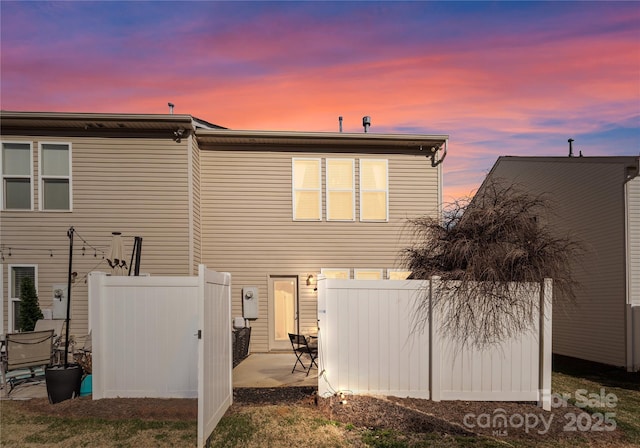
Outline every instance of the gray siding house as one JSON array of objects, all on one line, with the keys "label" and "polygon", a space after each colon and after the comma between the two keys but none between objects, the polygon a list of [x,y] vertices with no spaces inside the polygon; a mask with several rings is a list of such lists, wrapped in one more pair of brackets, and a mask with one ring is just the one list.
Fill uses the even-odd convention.
[{"label": "gray siding house", "polygon": [[574,273],[580,284],[576,306],[555,306],[553,316],[553,353],[618,366],[623,366],[630,370],[640,370],[640,157],[512,157],[499,157],[486,179],[503,179],[517,184],[536,193],[546,193],[553,203],[555,213],[548,218],[560,233],[571,235],[583,244],[587,252],[582,260],[575,260]]}]

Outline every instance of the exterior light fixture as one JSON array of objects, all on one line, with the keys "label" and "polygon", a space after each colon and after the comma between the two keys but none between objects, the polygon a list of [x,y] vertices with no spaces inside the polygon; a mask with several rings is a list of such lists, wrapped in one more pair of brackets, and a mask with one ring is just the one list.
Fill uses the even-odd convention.
[{"label": "exterior light fixture", "polygon": [[313,286],[317,284],[317,281],[313,274],[309,274],[306,281],[307,286]]}]

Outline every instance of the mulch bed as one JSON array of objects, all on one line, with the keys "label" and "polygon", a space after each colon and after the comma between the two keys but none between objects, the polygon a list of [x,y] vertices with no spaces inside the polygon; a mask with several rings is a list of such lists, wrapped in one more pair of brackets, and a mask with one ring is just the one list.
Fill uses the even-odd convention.
[{"label": "mulch bed", "polygon": [[[520,439],[532,442],[570,439],[613,446],[624,439],[620,430],[599,432],[585,431],[567,432],[565,428],[569,421],[565,415],[569,413],[579,415],[584,411],[570,405],[545,412],[534,403],[504,402],[431,401],[418,399],[390,397],[348,396],[344,405],[339,397],[318,398],[314,387],[240,388],[234,390],[233,411],[248,406],[282,405],[311,407],[317,409],[328,419],[372,430],[389,429],[404,433],[470,436],[483,435],[501,440]],[[197,421],[197,399],[163,399],[137,398],[92,400],[89,396],[51,405],[45,398],[13,402],[21,409],[34,414],[73,418],[130,419],[169,421]],[[507,418],[506,426],[499,427],[489,424],[497,413]],[[529,429],[525,426],[519,416],[529,419]],[[541,418],[545,419],[547,426],[542,422]]]}]

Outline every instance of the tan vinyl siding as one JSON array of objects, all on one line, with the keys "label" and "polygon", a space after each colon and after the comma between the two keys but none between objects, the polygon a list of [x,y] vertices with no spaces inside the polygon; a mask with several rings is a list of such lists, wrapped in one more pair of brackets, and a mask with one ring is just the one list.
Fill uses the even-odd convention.
[{"label": "tan vinyl siding", "polygon": [[194,138],[190,138],[191,142],[193,146],[192,151],[192,190],[193,194],[192,201],[193,211],[192,215],[193,225],[193,252],[192,271],[193,275],[197,275],[198,271],[198,266],[201,262],[201,230],[200,207],[200,151],[197,140]]},{"label": "tan vinyl siding", "polygon": [[640,175],[627,182],[627,204],[628,234],[629,266],[629,303],[633,305],[640,306]]},{"label": "tan vinyl siding", "polygon": [[536,161],[532,158],[524,161],[509,157],[500,159],[490,174],[494,177],[511,179],[532,191],[548,193],[554,204],[557,216],[549,216],[550,223],[557,227],[561,235],[569,235],[583,242],[588,254],[574,265],[575,278],[581,283],[576,306],[562,305],[556,301],[553,318],[553,353],[620,366],[625,365],[625,229],[625,206],[624,195],[625,165],[621,163],[600,163],[567,158],[558,158]]},{"label": "tan vinyl siding", "polygon": [[[252,322],[252,351],[268,351],[268,275],[299,275],[300,330],[316,327],[317,293],[305,285],[308,273],[318,274],[323,267],[398,268],[398,254],[400,249],[407,246],[410,235],[406,230],[406,218],[437,212],[438,188],[437,172],[424,156],[395,154],[391,155],[343,152],[326,154],[313,151],[281,151],[219,150],[203,149],[201,153],[201,195],[203,262],[213,269],[231,272],[233,280],[233,316],[241,316],[241,288],[247,286],[258,286],[260,299],[260,318]],[[358,159],[368,158],[389,160],[389,222],[352,222],[326,221],[325,169],[324,158],[356,159],[356,185],[358,185]],[[292,158],[323,158],[323,220],[318,222],[294,221],[292,215]],[[356,192],[356,216],[359,216],[359,200]]]},{"label": "tan vinyl siding", "polygon": [[[40,140],[50,142],[71,142],[73,147],[73,212],[0,212],[0,238],[4,247],[12,247],[12,254],[4,253],[3,276],[3,306],[4,328],[7,329],[7,265],[21,263],[38,265],[38,289],[41,308],[50,308],[52,303],[52,284],[67,282],[68,248],[67,228],[74,226],[77,231],[74,248],[73,270],[78,273],[78,279],[72,289],[72,315],[71,334],[81,335],[87,332],[87,286],[84,279],[90,270],[111,271],[103,257],[111,243],[111,231],[122,231],[128,263],[130,259],[134,235],[143,237],[141,271],[157,275],[185,275],[190,273],[188,254],[188,179],[186,141],[177,143],[170,139],[142,138],[102,138],[15,136],[6,139],[32,141],[36,149]],[[83,256],[81,237],[102,251],[94,258],[94,250],[86,245]],[[34,170],[37,177],[37,151],[34,151]],[[36,205],[39,193],[36,182]]]}]

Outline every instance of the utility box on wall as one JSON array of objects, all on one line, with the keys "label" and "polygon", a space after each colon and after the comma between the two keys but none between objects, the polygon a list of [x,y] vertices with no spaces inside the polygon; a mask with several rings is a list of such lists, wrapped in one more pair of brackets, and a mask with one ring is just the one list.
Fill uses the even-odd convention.
[{"label": "utility box on wall", "polygon": [[52,315],[53,319],[66,319],[67,309],[67,284],[54,284],[52,288],[53,290],[53,298]]},{"label": "utility box on wall", "polygon": [[243,308],[243,317],[246,319],[257,319],[259,310],[258,303],[258,287],[252,286],[242,288],[243,300],[242,298]]}]

